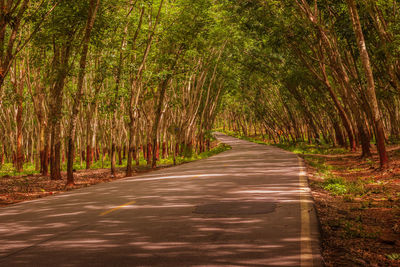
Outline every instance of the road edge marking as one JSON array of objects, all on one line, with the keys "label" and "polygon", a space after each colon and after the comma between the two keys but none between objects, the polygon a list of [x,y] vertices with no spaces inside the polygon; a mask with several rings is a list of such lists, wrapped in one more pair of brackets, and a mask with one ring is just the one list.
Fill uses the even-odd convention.
[{"label": "road edge marking", "polygon": [[299,174],[300,196],[301,223],[301,235],[300,239],[301,245],[301,249],[300,254],[301,266],[313,266],[313,254],[311,241],[310,216],[309,212],[310,208],[309,201],[311,197],[306,194],[309,190],[307,178],[305,174],[305,169],[304,162],[302,158],[298,157],[299,167],[300,167]]},{"label": "road edge marking", "polygon": [[129,205],[136,203],[136,201],[131,201],[129,202],[116,207],[103,212],[98,215],[103,216],[104,216],[112,212],[122,208]]}]

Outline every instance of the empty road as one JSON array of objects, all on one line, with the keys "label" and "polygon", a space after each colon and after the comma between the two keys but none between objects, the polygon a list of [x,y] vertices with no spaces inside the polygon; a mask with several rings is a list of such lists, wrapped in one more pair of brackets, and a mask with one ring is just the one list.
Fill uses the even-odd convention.
[{"label": "empty road", "polygon": [[112,182],[77,190],[54,196],[0,208],[0,266],[320,266],[319,235],[315,213],[301,162],[296,155],[274,147],[256,144],[218,134],[220,140],[232,146],[230,150],[207,159]]}]

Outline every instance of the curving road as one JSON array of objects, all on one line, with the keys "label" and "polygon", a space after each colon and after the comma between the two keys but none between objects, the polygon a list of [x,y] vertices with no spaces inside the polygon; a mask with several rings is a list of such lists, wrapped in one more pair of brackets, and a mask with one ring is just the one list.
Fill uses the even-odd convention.
[{"label": "curving road", "polygon": [[315,213],[301,162],[296,155],[277,148],[252,143],[223,135],[216,134],[220,140],[232,146],[231,150],[207,159],[138,176],[74,191],[43,199],[18,204],[0,209],[0,266],[321,266],[319,247],[319,233]]}]

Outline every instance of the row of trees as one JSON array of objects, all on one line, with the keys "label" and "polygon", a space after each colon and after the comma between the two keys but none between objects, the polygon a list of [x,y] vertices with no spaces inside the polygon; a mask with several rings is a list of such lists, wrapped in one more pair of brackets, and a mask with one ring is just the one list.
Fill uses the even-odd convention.
[{"label": "row of trees", "polygon": [[313,0],[287,0],[283,1],[259,0],[234,1],[230,0],[113,0],[59,1],[41,0],[0,0],[0,21],[0,162],[13,161],[17,170],[22,170],[24,161],[31,160],[43,174],[55,179],[61,179],[61,161],[67,161],[68,184],[73,184],[73,162],[85,158],[87,168],[105,152],[110,156],[112,174],[116,172],[116,156],[127,155],[126,173],[130,176],[141,151],[151,166],[156,166],[158,159],[169,153],[175,155],[186,150],[204,150],[214,124],[247,133],[250,128],[276,141],[321,140],[356,150],[361,147],[363,156],[370,157],[370,141],[376,141],[382,169],[389,164],[385,146],[388,139],[396,139],[400,136],[399,113],[400,97],[400,16],[398,0]]},{"label": "row of trees", "polygon": [[227,46],[229,33],[222,25],[220,6],[208,0],[176,0],[172,1],[118,0],[109,1],[99,0],[76,1],[62,0],[24,0],[18,1],[0,0],[0,21],[0,163],[13,162],[16,170],[21,171],[25,161],[35,162],[37,168],[44,176],[50,174],[51,179],[61,179],[61,161],[67,161],[67,184],[74,184],[73,165],[76,160],[85,158],[87,168],[106,151],[110,156],[112,174],[116,173],[116,155],[127,155],[126,176],[132,175],[134,161],[138,162],[140,150],[144,153],[149,164],[155,167],[159,158],[195,149],[200,152],[205,150],[224,90],[227,78],[226,69]]},{"label": "row of trees", "polygon": [[379,154],[381,168],[387,168],[389,163],[385,145],[388,139],[398,139],[400,132],[399,118],[400,70],[400,20],[399,3],[395,0],[348,0],[338,1],[322,0],[268,1],[254,0],[252,1],[225,1],[225,7],[232,14],[231,20],[246,38],[241,47],[241,53],[236,53],[236,65],[241,74],[238,89],[227,93],[224,102],[226,107],[218,119],[218,124],[245,133],[249,128],[261,130],[272,139],[284,138],[288,141],[305,140],[322,140],[344,146],[355,152],[360,145],[363,157],[371,157],[370,143],[375,140]]}]

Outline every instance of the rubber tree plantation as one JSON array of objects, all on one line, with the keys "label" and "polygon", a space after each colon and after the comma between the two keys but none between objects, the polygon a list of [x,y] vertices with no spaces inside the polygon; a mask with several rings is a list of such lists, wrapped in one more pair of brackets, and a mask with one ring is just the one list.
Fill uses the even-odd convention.
[{"label": "rubber tree plantation", "polygon": [[205,1],[103,1],[24,1],[2,1],[1,16],[0,45],[1,164],[10,163],[20,173],[26,164],[34,164],[35,170],[54,179],[61,179],[61,172],[66,165],[68,184],[73,184],[73,169],[76,161],[85,161],[86,167],[106,156],[114,174],[117,157],[127,158],[126,173],[131,176],[134,162],[142,157],[154,168],[161,157],[205,151],[214,126],[249,134],[250,128],[261,133],[274,142],[323,142],[348,148],[351,152],[361,149],[363,157],[371,157],[371,143],[376,144],[381,169],[387,169],[390,164],[385,144],[399,138],[399,101],[400,79],[398,1],[314,1]]},{"label": "rubber tree plantation", "polygon": [[[355,155],[378,174],[395,173],[398,167],[396,144],[400,143],[400,2],[396,0],[165,0],[18,0],[0,0],[0,179],[34,175],[55,181],[63,181],[66,187],[75,186],[76,172],[82,169],[109,169],[106,174],[112,177],[123,171],[124,176],[131,177],[139,167],[153,169],[166,164],[172,165],[215,148],[214,131],[283,147],[314,147],[316,155],[324,149],[338,149],[347,155]],[[399,201],[398,187],[394,187],[396,192],[391,202]]]}]

